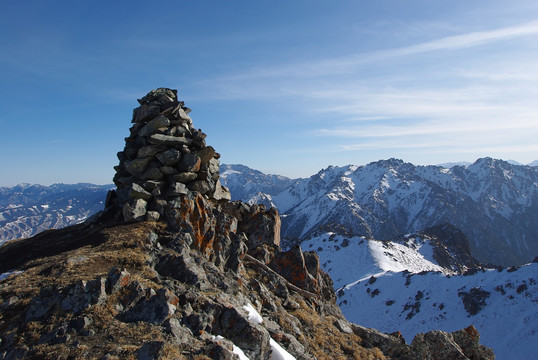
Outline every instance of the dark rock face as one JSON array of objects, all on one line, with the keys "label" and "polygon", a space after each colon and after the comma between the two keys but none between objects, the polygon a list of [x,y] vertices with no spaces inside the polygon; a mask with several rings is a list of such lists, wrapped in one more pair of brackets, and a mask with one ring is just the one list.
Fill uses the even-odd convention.
[{"label": "dark rock face", "polygon": [[463,291],[458,293],[461,298],[465,308],[469,315],[475,315],[481,311],[486,304],[485,300],[490,297],[490,293],[480,288],[475,287],[466,292]]},{"label": "dark rock face", "polygon": [[495,357],[492,350],[478,344],[480,336],[477,330],[472,325],[467,328],[451,333],[452,334],[441,331],[432,331],[425,334],[421,333],[417,334],[411,345],[415,353],[423,359],[494,359]]},{"label": "dark rock face", "polygon": [[451,269],[457,272],[463,272],[469,268],[477,268],[484,264],[474,258],[471,253],[471,248],[468,240],[465,234],[459,229],[449,223],[444,223],[422,230],[421,235],[429,236],[434,247],[434,251],[433,256],[439,265],[446,268]]}]

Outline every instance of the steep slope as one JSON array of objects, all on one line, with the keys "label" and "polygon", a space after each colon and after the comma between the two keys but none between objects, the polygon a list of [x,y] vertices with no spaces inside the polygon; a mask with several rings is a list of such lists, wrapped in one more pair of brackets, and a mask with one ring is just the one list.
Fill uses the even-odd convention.
[{"label": "steep slope", "polygon": [[364,280],[368,280],[373,276],[379,276],[386,273],[404,272],[409,273],[419,273],[431,271],[441,272],[446,275],[456,275],[483,268],[482,264],[472,257],[469,252],[467,238],[450,224],[444,224],[417,234],[408,234],[401,238],[390,241],[383,241],[329,232],[317,235],[301,242],[301,246],[309,250],[314,250],[319,254],[322,268],[330,274],[333,280],[335,289],[339,289]]},{"label": "steep slope", "polygon": [[283,215],[282,234],[287,239],[304,239],[329,226],[344,227],[350,234],[385,240],[389,240],[401,234],[414,232],[445,222],[453,224],[468,236],[473,255],[484,262],[507,265],[527,263],[532,260],[538,251],[538,224],[534,219],[538,209],[538,168],[512,165],[503,161],[484,158],[467,167],[456,166],[449,169],[433,166],[417,166],[394,159],[381,161],[362,166],[330,167],[307,179],[299,180],[280,194],[270,194],[274,203]]},{"label": "steep slope", "polygon": [[9,188],[4,187],[0,188],[0,244],[8,240],[32,236],[45,230],[53,228],[57,229],[82,222],[92,215],[104,208],[104,204],[108,190],[112,189],[113,185],[73,184],[56,184],[49,186],[20,184]]},{"label": "steep slope", "polygon": [[382,241],[330,233],[322,234],[301,242],[305,249],[316,250],[319,255],[322,268],[331,275],[343,313],[350,321],[376,328],[389,333],[399,330],[407,340],[411,340],[419,333],[439,329],[450,332],[473,324],[482,335],[483,342],[492,348],[499,359],[526,359],[532,356],[538,336],[538,289],[536,283],[538,264],[534,263],[522,267],[496,270],[486,269],[469,256],[465,239],[451,226],[446,224],[393,241]]},{"label": "steep slope", "polygon": [[485,345],[493,348],[498,359],[528,359],[534,357],[538,335],[538,288],[537,284],[538,264],[532,263],[518,269],[484,270],[465,276],[450,276],[437,272],[413,274],[403,272],[395,273],[386,273],[375,278],[365,279],[344,288],[339,293],[339,303],[346,317],[351,321],[374,327],[386,332],[399,330],[406,339],[411,339],[418,333],[438,329],[452,331],[472,324],[477,328]]}]

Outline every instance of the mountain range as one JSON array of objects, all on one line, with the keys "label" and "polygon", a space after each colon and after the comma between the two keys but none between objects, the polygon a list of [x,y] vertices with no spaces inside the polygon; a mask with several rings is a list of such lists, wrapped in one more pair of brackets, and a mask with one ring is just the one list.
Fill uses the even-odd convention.
[{"label": "mountain range", "polygon": [[48,229],[57,229],[82,222],[90,216],[103,209],[108,190],[112,189],[114,185],[98,185],[83,183],[77,184],[55,184],[48,186],[33,184],[21,184],[11,187],[0,187],[0,244],[8,240],[29,237]]},{"label": "mountain range", "polygon": [[538,220],[538,167],[514,165],[507,162],[490,158],[483,158],[470,165],[447,168],[439,166],[418,166],[395,159],[382,160],[362,166],[331,166],[306,179],[287,179],[270,175],[264,177],[258,172],[247,170],[242,166],[227,165],[222,174],[222,182],[231,189],[232,196],[239,193],[244,201],[260,202],[277,207],[282,217],[282,234],[284,243],[291,244],[332,228],[336,231],[343,231],[347,234],[383,240],[389,240],[404,234],[418,231],[445,222],[451,223],[465,233],[469,239],[473,256],[484,262],[508,266],[529,263],[538,253]]}]

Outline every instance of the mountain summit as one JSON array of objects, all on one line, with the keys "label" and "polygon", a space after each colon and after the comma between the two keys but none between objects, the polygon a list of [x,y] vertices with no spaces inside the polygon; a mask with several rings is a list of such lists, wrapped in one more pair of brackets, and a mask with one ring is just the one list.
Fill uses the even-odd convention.
[{"label": "mountain summit", "polygon": [[303,251],[298,245],[285,252],[280,247],[280,218],[276,209],[230,200],[230,192],[220,184],[217,152],[205,143],[205,134],[194,127],[183,102],[179,101],[175,90],[161,88],[152,91],[142,98],[133,114],[133,123],[123,151],[118,154],[119,162],[114,179],[117,189],[109,193],[104,211],[85,223],[58,230],[50,230],[28,239],[10,241],[0,248],[0,359],[328,359],[494,359],[492,351],[479,344],[479,334],[472,326],[450,333],[435,331],[418,334],[409,346],[399,333],[387,334],[348,322],[337,305],[332,279],[320,268],[319,256],[313,251]]},{"label": "mountain summit", "polygon": [[[535,219],[538,209],[538,167],[512,165],[502,160],[483,158],[468,166],[455,166],[451,168],[436,166],[416,166],[398,159],[381,160],[362,166],[350,165],[341,167],[331,166],[308,178],[291,181],[284,190],[273,192],[267,191],[263,194],[251,193],[250,198],[267,199],[282,213],[282,237],[285,244],[294,239],[306,239],[333,225],[345,230],[349,234],[382,240],[390,240],[403,234],[417,232],[430,227],[447,222],[459,228],[469,239],[469,243],[473,256],[483,262],[506,266],[521,265],[531,262],[538,253],[538,243],[535,238],[538,233],[538,223]],[[230,170],[224,184],[241,182],[241,177]],[[256,178],[244,176],[254,183]]]}]

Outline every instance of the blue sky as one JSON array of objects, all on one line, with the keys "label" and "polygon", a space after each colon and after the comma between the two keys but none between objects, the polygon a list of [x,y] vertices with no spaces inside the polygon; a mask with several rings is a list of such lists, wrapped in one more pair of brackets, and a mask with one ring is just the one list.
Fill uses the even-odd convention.
[{"label": "blue sky", "polygon": [[393,156],[417,164],[434,164],[453,161],[472,161],[485,156],[528,163],[538,158],[538,4],[535,0],[503,1],[316,1],[93,1],[72,0],[3,2],[0,19],[0,187],[24,182],[45,184],[83,182],[112,183],[117,152],[123,149],[136,99],[157,87],[178,88],[180,97],[192,110],[193,124],[208,134],[207,142],[221,152],[223,163],[239,163],[267,172],[296,177],[307,177],[329,165],[364,164]]}]

